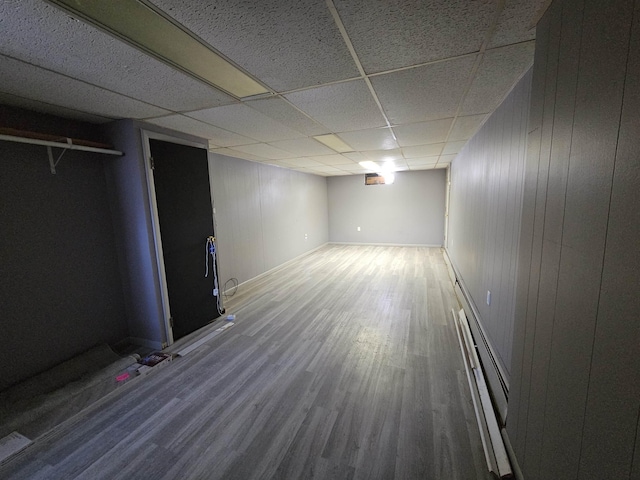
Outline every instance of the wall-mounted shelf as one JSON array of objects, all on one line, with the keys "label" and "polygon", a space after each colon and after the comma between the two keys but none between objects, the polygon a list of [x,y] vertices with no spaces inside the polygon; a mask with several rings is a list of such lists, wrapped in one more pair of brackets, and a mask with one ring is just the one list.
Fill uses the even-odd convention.
[{"label": "wall-mounted shelf", "polygon": [[[51,173],[56,175],[56,166],[64,154],[68,150],[75,150],[119,156],[124,156],[123,152],[111,149],[109,145],[90,141],[57,136],[25,131],[8,128],[0,128],[0,140],[37,145],[47,146],[47,150]],[[63,150],[55,161],[54,158],[52,148],[59,148]]]}]

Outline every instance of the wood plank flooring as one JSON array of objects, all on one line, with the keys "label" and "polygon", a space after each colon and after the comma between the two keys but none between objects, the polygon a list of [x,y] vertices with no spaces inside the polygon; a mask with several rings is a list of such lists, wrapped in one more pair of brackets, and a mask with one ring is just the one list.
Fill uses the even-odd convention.
[{"label": "wood plank flooring", "polygon": [[127,385],[46,436],[0,469],[0,479],[300,479],[315,478],[358,479],[488,479],[455,331],[448,312],[457,305],[440,248],[384,247],[329,245],[245,285],[225,304],[229,313],[236,313],[236,326],[150,376]]}]

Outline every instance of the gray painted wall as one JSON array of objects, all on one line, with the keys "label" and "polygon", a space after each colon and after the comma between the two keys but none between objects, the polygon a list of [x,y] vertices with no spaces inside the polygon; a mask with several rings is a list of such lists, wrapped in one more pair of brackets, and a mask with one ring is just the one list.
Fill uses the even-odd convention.
[{"label": "gray painted wall", "polygon": [[219,276],[222,284],[234,277],[241,283],[253,278],[300,255],[327,243],[328,235],[327,185],[325,178],[262,164],[210,153],[210,165],[212,196],[214,203],[216,222],[216,233],[219,255]]},{"label": "gray painted wall", "polygon": [[[511,363],[518,241],[521,222],[523,174],[532,75],[530,70],[520,81],[501,105],[457,156],[451,166],[451,187],[450,191],[448,253],[467,294],[480,316],[479,320],[508,380]],[[487,305],[487,291],[491,292],[490,305]]]},{"label": "gray painted wall", "polygon": [[640,439],[638,431],[640,404],[640,330],[638,322],[640,273],[640,160],[640,0],[569,0],[553,3],[538,26],[521,232],[511,390],[507,430],[527,480],[555,478],[572,479],[640,479]]},{"label": "gray painted wall", "polygon": [[[441,246],[444,240],[445,198],[445,187],[446,171],[443,169],[407,172],[397,172],[395,182],[390,185],[380,185],[368,186],[364,185],[364,175],[333,177],[327,177],[329,205],[329,241],[335,242],[376,244],[434,245]],[[361,232],[357,231],[357,226],[361,226]]]},{"label": "gray painted wall", "polygon": [[68,151],[57,165],[57,175],[51,175],[45,147],[4,142],[0,143],[2,170],[0,176],[0,223],[2,230],[0,237],[0,349],[3,353],[0,380],[0,390],[58,364],[100,343],[113,344],[125,338],[127,333],[123,295],[119,274],[111,214],[103,165],[113,158],[93,153]]}]

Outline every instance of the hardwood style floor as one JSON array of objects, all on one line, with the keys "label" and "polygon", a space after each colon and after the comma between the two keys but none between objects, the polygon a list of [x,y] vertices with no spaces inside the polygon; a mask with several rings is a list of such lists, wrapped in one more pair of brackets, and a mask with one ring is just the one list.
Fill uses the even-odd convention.
[{"label": "hardwood style floor", "polygon": [[440,248],[382,247],[328,245],[244,286],[226,305],[228,312],[236,314],[236,325],[159,371],[124,386],[101,402],[44,436],[0,469],[1,479],[305,479],[309,478],[428,479],[489,479],[486,468],[450,309],[457,305]]}]

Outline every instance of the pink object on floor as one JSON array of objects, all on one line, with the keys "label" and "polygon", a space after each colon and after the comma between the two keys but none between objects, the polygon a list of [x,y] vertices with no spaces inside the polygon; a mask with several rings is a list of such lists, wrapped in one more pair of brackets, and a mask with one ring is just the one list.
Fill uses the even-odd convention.
[{"label": "pink object on floor", "polygon": [[127,380],[130,376],[131,375],[127,372],[125,372],[115,377],[117,382],[121,382]]}]

